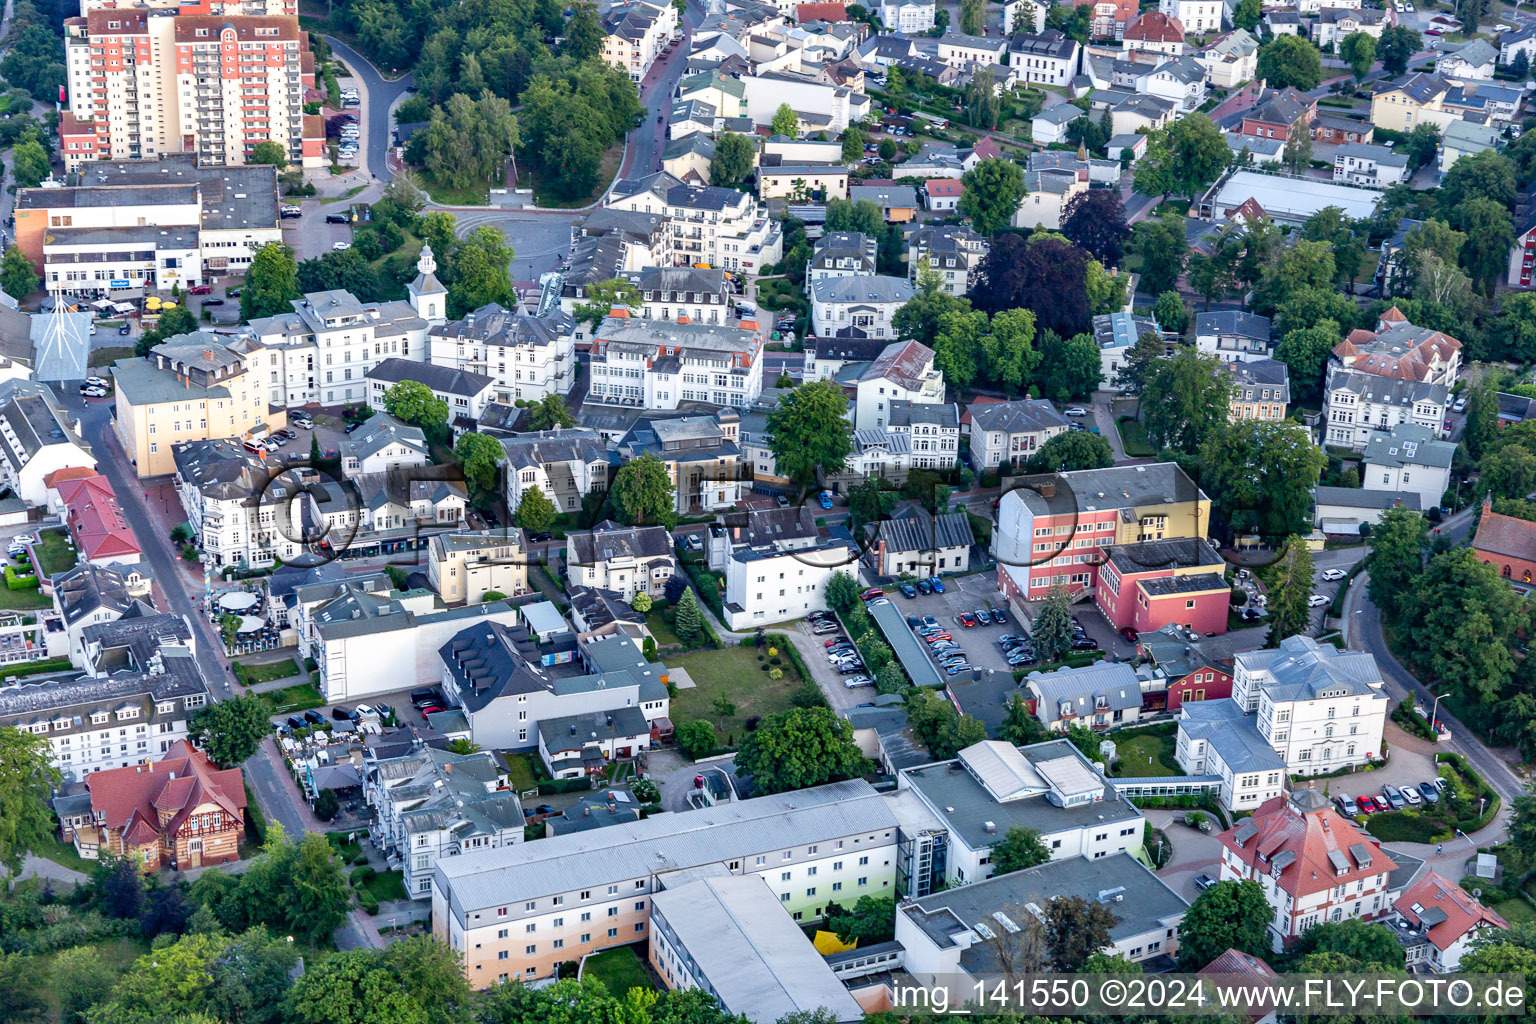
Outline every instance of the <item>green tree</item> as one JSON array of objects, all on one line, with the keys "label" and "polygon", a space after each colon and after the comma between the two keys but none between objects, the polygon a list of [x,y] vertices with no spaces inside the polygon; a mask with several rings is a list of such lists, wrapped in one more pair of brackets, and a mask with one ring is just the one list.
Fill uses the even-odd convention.
[{"label": "green tree", "polygon": [[645,525],[661,523],[670,527],[676,519],[674,488],[665,464],[653,453],[648,452],[624,463],[615,475],[609,492],[615,508],[626,523]]},{"label": "green tree", "polygon": [[563,396],[556,393],[552,393],[545,396],[538,402],[528,408],[530,430],[541,431],[575,426],[576,418],[569,409]]},{"label": "green tree", "polygon": [[238,767],[253,755],[271,730],[270,707],[264,699],[252,692],[206,705],[194,713],[189,723],[190,731],[195,742],[204,749],[215,763],[225,768]]},{"label": "green tree", "polygon": [[1294,174],[1299,174],[1310,166],[1312,151],[1311,137],[1308,131],[1299,131],[1288,138],[1282,154],[1282,161],[1287,170]]},{"label": "green tree", "polygon": [[1042,332],[1040,347],[1041,358],[1036,378],[1040,394],[1060,402],[1086,398],[1102,381],[1102,363],[1097,344],[1091,334],[1080,334],[1065,338],[1049,330]]},{"label": "green tree", "polygon": [[270,242],[261,246],[253,256],[240,296],[240,318],[245,321],[292,312],[291,301],[302,297],[297,281],[297,266],[292,249],[284,243]]},{"label": "green tree", "polygon": [[429,938],[417,936],[383,949],[347,949],[322,959],[298,976],[284,1004],[284,1019],[292,1024],[445,1024],[449,1022],[468,1022],[472,1000],[456,953]]},{"label": "green tree", "polygon": [[851,449],[849,425],[845,417],[847,401],[839,387],[832,381],[818,381],[798,388],[781,397],[778,405],[768,413],[767,429],[771,437],[770,446],[779,473],[807,487],[813,484],[821,473],[831,474],[841,469]]},{"label": "green tree", "polygon": [[1488,453],[1479,462],[1479,482],[1481,487],[1496,497],[1511,498],[1526,498],[1536,487],[1536,454],[1519,445],[1511,444]]},{"label": "green tree", "polygon": [[603,321],[616,309],[628,310],[632,313],[640,309],[643,301],[640,291],[632,281],[620,278],[615,278],[593,284],[584,288],[586,301],[574,305],[573,316],[578,322],[588,324],[594,334]]},{"label": "green tree", "polygon": [[499,475],[501,466],[505,458],[505,450],[497,440],[487,435],[472,431],[465,431],[454,445],[454,453],[469,489],[471,502],[478,508],[487,508],[496,501],[500,487]]},{"label": "green tree", "polygon": [[52,765],[50,741],[45,737],[7,726],[0,728],[0,863],[13,878],[19,871],[27,850],[44,847],[52,838],[53,823],[50,805],[53,789],[62,784],[60,772]]},{"label": "green tree", "polygon": [[1036,831],[1028,827],[1016,826],[1009,829],[991,848],[991,866],[994,875],[1009,873],[1042,864],[1050,860],[1050,853]]},{"label": "green tree", "polygon": [[1468,200],[1457,211],[1455,226],[1468,236],[1461,250],[1461,265],[1486,298],[1492,298],[1495,288],[1506,276],[1510,252],[1515,244],[1514,225],[1509,209],[1489,197],[1476,197]]},{"label": "green tree", "polygon": [[571,18],[567,21],[564,51],[578,63],[583,63],[599,55],[602,49],[604,34],[596,4],[588,2],[574,4]]},{"label": "green tree", "polygon": [[827,925],[845,943],[863,942],[870,943],[889,941],[894,937],[896,903],[894,899],[865,895],[859,898],[851,910],[834,913],[829,906],[827,913]]},{"label": "green tree", "polygon": [[[882,160],[889,162],[893,160],[898,154],[899,148],[894,139],[888,137],[879,142],[878,153]],[[891,68],[892,78],[901,70],[898,68]]]},{"label": "green tree", "polygon": [[1529,628],[1530,610],[1491,564],[1484,564],[1470,548],[1457,548],[1435,556],[1414,582],[1413,588],[1403,601],[1400,631],[1405,649],[1415,651],[1414,662],[1452,688],[1451,692],[1467,704],[1484,704],[1495,700],[1514,672],[1513,651],[1518,633]]},{"label": "green tree", "polygon": [[1377,42],[1377,55],[1382,61],[1385,74],[1389,77],[1398,77],[1406,72],[1410,57],[1422,49],[1422,45],[1419,33],[1403,26],[1389,26],[1383,30]]},{"label": "green tree", "polygon": [[38,187],[42,181],[50,177],[52,172],[51,162],[46,151],[37,139],[31,138],[18,142],[12,150],[13,172],[17,188],[31,188]]},{"label": "green tree", "polygon": [[1370,552],[1365,565],[1369,571],[1368,594],[1371,600],[1391,622],[1400,616],[1416,578],[1422,573],[1428,546],[1428,524],[1420,513],[1401,507],[1394,507],[1384,511],[1369,537]]},{"label": "green tree", "polygon": [[1300,404],[1315,407],[1320,401],[1327,362],[1333,350],[1342,340],[1342,332],[1336,322],[1324,318],[1311,328],[1298,328],[1285,334],[1276,349],[1275,357],[1289,368],[1294,400]]},{"label": "green tree", "polygon": [[732,132],[723,133],[716,143],[715,153],[710,166],[710,182],[713,186],[736,188],[753,171],[753,143],[744,135]]},{"label": "green tree", "polygon": [[682,723],[676,729],[676,742],[680,750],[693,761],[709,755],[715,751],[717,744],[713,724],[701,719]]},{"label": "green tree", "polygon": [[860,586],[854,575],[846,570],[836,570],[829,577],[825,586],[825,599],[830,608],[840,614],[846,614],[860,603]]},{"label": "green tree", "polygon": [[1134,165],[1134,190],[1147,195],[1178,195],[1192,198],[1205,190],[1231,163],[1232,154],[1217,126],[1203,113],[1196,112],[1148,134],[1146,154]]},{"label": "green tree", "polygon": [[435,396],[427,385],[413,380],[401,380],[390,386],[383,395],[384,408],[389,415],[404,423],[423,428],[431,426],[446,425],[450,409],[446,400]]},{"label": "green tree", "polygon": [[906,674],[899,664],[893,661],[879,669],[876,674],[876,692],[881,695],[902,693],[908,685]]},{"label": "green tree", "polygon": [[1122,393],[1132,397],[1140,395],[1151,372],[1167,358],[1168,345],[1159,333],[1148,330],[1139,334],[1136,341],[1130,346],[1115,376],[1113,383]]},{"label": "green tree", "polygon": [[1189,321],[1189,311],[1181,296],[1176,290],[1170,289],[1159,294],[1153,308],[1153,317],[1166,333],[1181,337],[1187,328]]},{"label": "green tree", "polygon": [[1046,738],[1046,730],[1017,693],[1011,696],[1006,708],[1003,722],[999,729],[999,738],[1016,746],[1023,746],[1042,741]]},{"label": "green tree", "polygon": [[1077,973],[1088,958],[1110,944],[1110,931],[1117,922],[1111,908],[1101,903],[1088,901],[1082,897],[1058,895],[1048,902],[1046,913],[1047,942],[1052,970],[1062,973]]},{"label": "green tree", "polygon": [[1025,193],[1023,170],[1019,165],[1003,158],[989,158],[983,160],[963,175],[962,182],[964,189],[959,204],[961,214],[971,219],[975,231],[989,237],[1010,224]]},{"label": "green tree", "polygon": [[[1183,216],[1174,216],[1138,222],[1133,229],[1130,250],[1142,257],[1143,267],[1140,289],[1155,295],[1175,288],[1188,254],[1188,241]],[[1137,191],[1142,190],[1138,182]]]},{"label": "green tree", "polygon": [[885,229],[884,215],[880,207],[872,201],[866,200],[855,201],[835,199],[826,204],[826,230],[838,232],[858,232],[870,237],[878,237]]},{"label": "green tree", "polygon": [[777,109],[771,121],[771,127],[773,134],[786,136],[792,138],[798,137],[801,128],[799,115],[786,103],[781,103]]},{"label": "green tree", "polygon": [[1345,37],[1339,44],[1340,56],[1348,63],[1357,82],[1363,81],[1373,65],[1376,54],[1376,39],[1363,32],[1356,32]]},{"label": "green tree", "polygon": [[532,534],[547,532],[560,514],[554,503],[541,488],[535,486],[527,489],[520,499],[515,514],[516,525]]},{"label": "green tree", "polygon": [[1319,952],[1331,952],[1347,956],[1361,965],[1362,969],[1401,971],[1405,966],[1404,948],[1390,929],[1380,923],[1371,923],[1358,919],[1348,919],[1340,922],[1328,921],[1320,923],[1303,934],[1298,944],[1298,952],[1304,955]]},{"label": "green tree", "polygon": [[0,953],[0,1019],[17,1024],[44,1024],[51,1018],[49,1001],[45,992],[44,970],[33,957],[17,953]]},{"label": "green tree", "polygon": [[153,348],[165,339],[197,331],[200,326],[196,316],[183,306],[175,305],[168,309],[162,309],[157,322],[153,329],[144,332],[135,343],[135,354],[140,357],[148,356]]},{"label": "green tree", "polygon": [[1243,29],[1251,33],[1256,30],[1263,16],[1260,0],[1239,0],[1233,11],[1232,19],[1234,27]]},{"label": "green tree", "polygon": [[1322,79],[1321,53],[1307,38],[1296,35],[1279,35],[1259,48],[1256,77],[1264,79],[1272,89],[1293,88],[1303,92],[1317,87]]},{"label": "green tree", "polygon": [[269,140],[256,143],[248,162],[253,164],[274,166],[281,170],[287,166],[288,160],[288,155],[281,144]]},{"label": "green tree", "polygon": [[1186,912],[1178,958],[1182,970],[1194,970],[1204,966],[1228,949],[1234,948],[1260,958],[1272,954],[1268,926],[1274,915],[1258,882],[1250,881],[1222,881],[1201,893]]},{"label": "green tree", "polygon": [[1031,473],[1052,472],[1066,472],[1110,467],[1114,461],[1113,449],[1104,437],[1084,431],[1067,431],[1049,439],[1026,462],[1026,471]]},{"label": "green tree", "polygon": [[677,602],[673,630],[676,636],[688,647],[697,647],[703,644],[705,637],[703,615],[693,588],[685,589]]},{"label": "green tree", "polygon": [[448,315],[452,318],[461,318],[467,313],[493,302],[510,309],[516,305],[510,282],[509,270],[514,251],[499,228],[480,225],[457,244],[453,251],[453,272],[448,294]]},{"label": "green tree", "polygon": [[41,278],[36,272],[31,262],[16,245],[6,247],[3,257],[0,257],[0,287],[6,294],[19,301],[31,295],[41,284]]},{"label": "green tree", "polygon": [[1032,638],[1041,663],[1057,662],[1072,646],[1072,625],[1068,592],[1058,585],[1051,588],[1033,625]]},{"label": "green tree", "polygon": [[[1311,491],[1326,463],[1326,456],[1300,423],[1244,420],[1212,434],[1201,449],[1201,486],[1215,500],[1216,514],[1238,532],[1258,531],[1262,535],[1274,538],[1310,531]],[[1255,467],[1264,467],[1262,474]]]},{"label": "green tree", "polygon": [[[1477,385],[1469,387],[1470,392],[1462,440],[1468,452],[1473,458],[1477,458],[1495,442],[1499,433],[1497,392],[1490,380],[1485,376]],[[1514,295],[1505,300],[1506,311],[1525,295]]]},{"label": "green tree", "polygon": [[763,793],[774,793],[800,789],[860,776],[870,768],[869,763],[853,742],[851,724],[827,708],[795,708],[781,714],[769,716],[745,738],[735,759],[737,767],[747,775]]},{"label": "green tree", "polygon": [[1457,159],[1443,177],[1437,194],[1438,204],[1447,222],[1457,230],[1466,231],[1458,221],[1465,212],[1467,203],[1476,198],[1488,199],[1508,209],[1514,205],[1517,195],[1516,167],[1509,157],[1495,149],[1491,149]]},{"label": "green tree", "polygon": [[1173,356],[1156,362],[1147,374],[1142,392],[1142,415],[1149,442],[1156,447],[1195,451],[1226,424],[1229,418],[1232,389],[1231,377],[1222,369],[1219,357],[1201,354],[1191,347],[1181,346]]},{"label": "green tree", "polygon": [[1269,612],[1271,628],[1267,640],[1268,646],[1275,646],[1288,637],[1309,632],[1311,611],[1308,603],[1313,587],[1313,559],[1302,538],[1293,536],[1286,539],[1276,566],[1275,584],[1270,589]]},{"label": "green tree", "polygon": [[1410,159],[1409,174],[1415,172],[1433,160],[1437,153],[1441,138],[1440,128],[1429,122],[1422,122],[1412,129],[1404,143],[1404,150]]},{"label": "green tree", "polygon": [[960,7],[960,18],[961,30],[965,35],[977,36],[981,35],[986,23],[986,0],[961,0]]},{"label": "green tree", "polygon": [[920,264],[914,296],[894,314],[892,324],[897,337],[918,341],[931,346],[937,336],[940,322],[946,314],[968,312],[972,307],[968,299],[951,295],[942,290],[942,282],[937,273],[928,266]]},{"label": "green tree", "polygon": [[407,156],[416,155],[429,179],[455,189],[482,188],[504,180],[507,161],[521,140],[519,122],[506,99],[482,89],[476,97],[465,91],[456,92],[442,104],[433,108],[426,127],[407,149]]},{"label": "green tree", "polygon": [[843,132],[841,140],[841,155],[843,163],[851,165],[863,159],[866,139],[863,133],[855,126],[851,126]]},{"label": "green tree", "polygon": [[[966,123],[973,127],[992,130],[998,127],[1001,111],[1001,101],[996,88],[993,72],[990,67],[982,67],[975,71],[964,89],[963,109]],[[978,4],[984,4],[985,0],[961,0]]]},{"label": "green tree", "polygon": [[63,950],[55,955],[49,985],[58,1000],[61,1024],[85,1024],[87,1011],[97,1004],[107,1002],[112,988],[118,977],[118,972],[104,960],[96,948],[89,946],[80,946]]}]

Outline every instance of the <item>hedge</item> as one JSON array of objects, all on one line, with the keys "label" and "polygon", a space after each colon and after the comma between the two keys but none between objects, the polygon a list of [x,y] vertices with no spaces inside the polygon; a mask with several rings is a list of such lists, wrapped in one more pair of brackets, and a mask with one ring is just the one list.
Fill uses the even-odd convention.
[{"label": "hedge", "polygon": [[697,588],[698,595],[722,622],[724,621],[723,605],[720,596],[718,579],[703,566],[696,563],[687,563],[684,567]]},{"label": "hedge", "polygon": [[541,781],[538,785],[538,791],[541,796],[555,795],[588,790],[592,788],[591,778],[581,777],[575,779],[553,780]]},{"label": "hedge", "polygon": [[18,590],[35,589],[39,587],[39,579],[36,574],[20,575],[16,573],[13,566],[7,565],[4,572],[6,585],[9,590]]},{"label": "hedge", "polygon": [[247,799],[245,810],[245,820],[247,836],[250,842],[259,847],[265,844],[268,824],[258,804],[255,796],[247,782],[245,788]]},{"label": "hedge", "polygon": [[1401,700],[1391,715],[1392,720],[1398,724],[1406,731],[1427,740],[1434,741],[1438,738],[1429,722],[1414,710],[1414,699],[1411,695]]},{"label": "hedge", "polygon": [[20,677],[69,671],[74,669],[67,657],[57,657],[30,662],[7,665],[0,669],[0,677]]}]

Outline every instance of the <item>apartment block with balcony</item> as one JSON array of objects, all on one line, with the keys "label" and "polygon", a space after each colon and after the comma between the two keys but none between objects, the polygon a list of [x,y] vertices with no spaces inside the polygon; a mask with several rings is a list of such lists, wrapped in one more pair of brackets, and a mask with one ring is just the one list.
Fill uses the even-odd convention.
[{"label": "apartment block with balcony", "polygon": [[306,481],[304,472],[271,465],[233,439],[188,441],[171,445],[175,488],[206,564],[216,569],[225,566],[266,567],[279,561],[290,562],[304,550],[304,530],[293,500]]},{"label": "apartment block with balcony", "polygon": [[739,442],[740,415],[733,409],[723,406],[712,414],[694,414],[671,417],[648,417],[637,421],[615,445],[620,457],[626,461],[650,453],[662,461],[673,484],[676,514],[687,517],[733,509],[750,486]]},{"label": "apartment block with balcony", "polygon": [[607,519],[589,530],[569,533],[567,537],[567,563],[572,575],[571,585],[610,590],[629,602],[640,592],[658,600],[662,597],[666,583],[679,571],[671,536],[664,526],[640,527],[624,526]]},{"label": "apartment block with balcony", "polygon": [[656,410],[673,410],[686,401],[742,408],[756,402],[763,392],[762,335],[757,331],[731,327],[614,316],[603,321],[595,334],[590,361],[591,380],[586,401]]},{"label": "apartment block with balcony", "polygon": [[529,592],[527,573],[529,560],[521,530],[493,530],[439,534],[432,537],[428,546],[428,583],[447,604],[480,603],[488,591],[513,596]]},{"label": "apartment block with balcony", "polygon": [[894,404],[898,402],[917,404],[942,404],[946,393],[943,372],[936,367],[933,349],[914,341],[891,343],[860,375],[855,386],[855,405],[854,426],[860,430],[883,429],[892,422]]},{"label": "apartment block with balcony", "polygon": [[782,259],[782,232],[778,222],[770,218],[766,207],[747,193],[718,187],[686,185],[665,171],[634,179],[622,179],[615,184],[607,200],[608,207],[665,216],[670,230],[663,257],[677,265],[720,268],[754,274]]},{"label": "apartment block with balcony", "polygon": [[571,428],[527,433],[499,439],[506,453],[505,468],[505,495],[508,508],[515,510],[528,489],[538,487],[563,512],[570,513],[581,508],[583,498],[593,491],[607,491],[612,459],[601,434],[593,430]]},{"label": "apartment block with balcony", "polygon": [[322,160],[323,120],[303,113],[303,90],[314,85],[314,60],[295,15],[182,14],[179,9],[96,9],[65,21],[65,60],[71,109],[60,123],[61,149],[67,170],[76,170],[87,160],[152,158],[167,153],[191,153],[208,166],[244,164],[258,142],[277,141],[296,165],[319,166]]},{"label": "apartment block with balcony", "polygon": [[490,303],[465,315],[463,319],[432,327],[428,335],[430,362],[436,366],[486,377],[492,381],[493,400],[510,405],[518,401],[536,402],[551,394],[566,395],[572,388],[575,371],[575,323],[571,316],[558,308],[540,316]]},{"label": "apartment block with balcony", "polygon": [[629,75],[633,81],[639,82],[646,76],[668,40],[678,34],[678,12],[669,2],[652,3],[646,0],[623,0],[611,7],[603,16],[602,25],[604,36],[601,54],[604,61]]}]

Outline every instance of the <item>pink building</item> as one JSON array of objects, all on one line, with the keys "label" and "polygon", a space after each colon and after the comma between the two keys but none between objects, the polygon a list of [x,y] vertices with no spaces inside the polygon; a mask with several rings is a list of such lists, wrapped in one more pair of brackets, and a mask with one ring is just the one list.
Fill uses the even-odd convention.
[{"label": "pink building", "polygon": [[1112,547],[1105,563],[1099,568],[1094,597],[1097,607],[1117,630],[1128,626],[1139,633],[1155,631],[1169,624],[1185,625],[1201,633],[1225,633],[1231,590],[1223,575],[1225,563],[1208,541],[1183,538]]}]

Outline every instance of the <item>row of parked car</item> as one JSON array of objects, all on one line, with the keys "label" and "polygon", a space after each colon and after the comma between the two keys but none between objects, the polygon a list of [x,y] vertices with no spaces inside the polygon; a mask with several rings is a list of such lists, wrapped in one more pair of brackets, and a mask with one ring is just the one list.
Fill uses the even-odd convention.
[{"label": "row of parked car", "polygon": [[866,673],[862,657],[853,642],[842,633],[835,617],[830,611],[817,611],[809,616],[813,632],[818,635],[833,633],[840,634],[823,642],[828,662],[840,675],[850,676],[844,684],[850,688],[874,684],[872,679]]},{"label": "row of parked car", "polygon": [[968,656],[952,636],[932,615],[920,618],[908,617],[908,621],[913,627],[919,638],[926,644],[938,667],[951,677],[971,669]]},{"label": "row of parked car", "polygon": [[1445,779],[1437,778],[1429,781],[1402,787],[1384,785],[1379,795],[1368,794],[1353,798],[1346,795],[1335,797],[1334,802],[1341,812],[1349,817],[1438,803],[1447,784]]},{"label": "row of parked car", "polygon": [[945,593],[945,585],[938,577],[929,577],[911,582],[899,584],[898,589],[903,596],[909,599],[915,599],[919,593],[925,595]]}]

